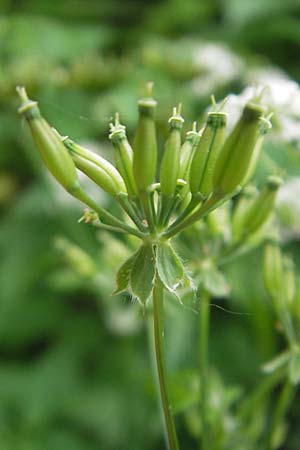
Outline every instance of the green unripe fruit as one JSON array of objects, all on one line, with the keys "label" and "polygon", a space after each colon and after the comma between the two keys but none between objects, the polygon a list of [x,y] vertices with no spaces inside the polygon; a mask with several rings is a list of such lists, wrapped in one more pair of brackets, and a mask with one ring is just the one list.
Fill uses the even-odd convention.
[{"label": "green unripe fruit", "polygon": [[263,269],[263,273],[264,283],[267,291],[272,298],[278,301],[281,301],[281,297],[283,290],[283,260],[281,251],[277,241],[271,239],[265,246],[264,252]]},{"label": "green unripe fruit", "polygon": [[75,143],[75,142],[68,138],[62,138],[65,146],[69,151],[72,158],[77,168],[84,173],[100,187],[110,195],[115,196],[121,193],[126,193],[126,187],[123,179],[116,168],[104,158]]},{"label": "green unripe fruit", "polygon": [[296,319],[299,320],[299,326],[300,324],[300,277],[298,273],[298,275],[297,286],[293,304],[293,313]]},{"label": "green unripe fruit", "polygon": [[133,148],[133,172],[137,187],[140,191],[144,191],[153,183],[156,174],[157,156],[157,148],[156,133],[154,117],[155,110],[157,103],[151,96],[149,91],[149,96],[138,101],[139,117]]},{"label": "green unripe fruit", "polygon": [[222,195],[233,193],[238,186],[243,186],[249,177],[249,171],[254,169],[260,152],[261,145],[257,146],[259,137],[261,136],[260,131],[261,120],[264,113],[264,109],[262,105],[250,102],[245,107],[241,117],[231,133],[226,140],[221,151],[215,166],[213,177],[214,190],[219,192]]},{"label": "green unripe fruit", "polygon": [[232,217],[232,234],[234,241],[239,240],[242,236],[244,231],[244,227],[245,217],[247,215],[249,208],[253,205],[255,200],[258,195],[258,190],[253,186],[246,186],[242,193],[241,193],[233,212]]},{"label": "green unripe fruit", "polygon": [[213,173],[216,162],[219,155],[225,139],[227,115],[221,112],[210,112],[208,115],[206,124],[201,138],[195,151],[190,170],[190,189],[193,195],[194,195],[200,192],[205,198],[213,192]]},{"label": "green unripe fruit", "polygon": [[291,257],[287,255],[285,255],[283,261],[283,285],[285,300],[287,305],[289,309],[292,309],[294,302],[296,291],[296,283],[294,265],[293,261]]},{"label": "green unripe fruit", "polygon": [[71,193],[77,190],[79,186],[78,178],[75,165],[67,150],[61,141],[59,136],[51,127],[41,115],[37,103],[28,99],[25,88],[18,86],[17,91],[21,100],[21,106],[18,111],[19,113],[24,115],[30,127],[31,132],[40,154],[45,164],[51,173],[66,190]]},{"label": "green unripe fruit", "polygon": [[254,174],[260,155],[262,147],[265,137],[268,132],[272,127],[272,125],[269,119],[272,115],[271,113],[268,117],[261,117],[259,125],[258,137],[254,148],[252,158],[247,172],[243,180],[242,181],[241,185],[244,186],[250,181]]},{"label": "green unripe fruit", "polygon": [[184,120],[181,116],[179,111],[174,107],[173,116],[169,120],[170,131],[168,139],[166,143],[165,150],[162,161],[161,165],[160,176],[160,184],[162,196],[170,197],[174,194],[176,187],[177,181],[179,173],[180,153],[181,149],[181,131]]},{"label": "green unripe fruit", "polygon": [[126,185],[129,196],[137,196],[137,188],[133,173],[133,151],[128,141],[126,134],[126,127],[119,123],[119,117],[116,113],[115,125],[111,124],[111,132],[109,136],[113,144],[115,151],[115,159],[116,167],[122,176]]},{"label": "green unripe fruit", "polygon": [[189,177],[190,167],[194,153],[199,142],[201,136],[200,132],[196,132],[196,122],[194,122],[192,130],[187,132],[185,140],[181,148],[180,155],[180,164],[178,178],[182,179],[189,182]]},{"label": "green unripe fruit", "polygon": [[281,177],[273,176],[269,176],[266,184],[260,193],[256,198],[252,198],[243,209],[236,212],[234,221],[235,225],[234,232],[235,230],[235,237],[240,238],[248,236],[258,231],[268,220],[274,208],[277,192],[282,183]]}]

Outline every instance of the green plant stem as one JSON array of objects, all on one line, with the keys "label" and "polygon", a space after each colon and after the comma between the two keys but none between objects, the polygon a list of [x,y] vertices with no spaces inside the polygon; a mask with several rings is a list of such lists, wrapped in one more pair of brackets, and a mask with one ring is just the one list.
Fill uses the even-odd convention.
[{"label": "green plant stem", "polygon": [[287,378],[284,384],[283,384],[281,392],[280,392],[278,400],[272,416],[266,439],[265,450],[273,450],[277,447],[274,447],[274,440],[277,428],[283,421],[287,410],[291,401],[293,394],[294,390],[293,386]]},{"label": "green plant stem", "polygon": [[168,239],[176,234],[181,231],[188,226],[192,224],[213,210],[229,198],[229,196],[222,199],[217,195],[214,195],[205,202],[195,211],[181,222],[176,224],[172,224],[163,234],[164,237]]},{"label": "green plant stem", "polygon": [[144,191],[140,193],[140,197],[141,201],[144,211],[148,225],[148,226],[150,233],[154,233],[155,231],[155,220],[153,216],[153,209],[151,203],[150,192],[146,191]]},{"label": "green plant stem", "polygon": [[164,418],[166,440],[169,450],[179,450],[179,448],[176,431],[167,390],[166,372],[164,351],[163,307],[164,296],[162,282],[156,278],[156,279],[153,291],[153,314],[154,336],[155,357],[156,361],[157,373],[162,410]]},{"label": "green plant stem", "polygon": [[201,450],[212,450],[211,444],[210,429],[208,417],[209,404],[208,406],[209,393],[208,361],[208,348],[209,332],[210,310],[210,297],[208,293],[204,292],[204,293],[200,300],[199,309],[199,346],[200,356],[199,360],[200,364],[200,378],[201,400],[200,404],[201,406],[200,414],[201,420],[201,433],[202,438],[201,446]]},{"label": "green plant stem", "polygon": [[269,375],[265,375],[261,381],[257,383],[257,386],[252,393],[250,393],[246,399],[240,404],[239,411],[239,417],[246,420],[247,419],[248,421],[250,417],[254,415],[256,410],[259,406],[261,402],[266,402],[269,395],[274,388],[282,379],[285,373],[284,370],[278,370]]}]

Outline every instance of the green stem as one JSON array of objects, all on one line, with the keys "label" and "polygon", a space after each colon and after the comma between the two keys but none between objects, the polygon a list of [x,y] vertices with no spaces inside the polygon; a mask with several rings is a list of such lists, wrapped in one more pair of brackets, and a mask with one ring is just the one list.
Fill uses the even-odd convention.
[{"label": "green stem", "polygon": [[159,388],[160,397],[163,415],[164,417],[165,432],[167,444],[169,450],[179,450],[179,448],[176,431],[167,390],[166,372],[164,352],[164,346],[163,342],[164,338],[163,319],[163,304],[164,296],[162,282],[158,279],[156,279],[153,291],[153,314],[154,336],[155,355]]},{"label": "green stem", "polygon": [[97,213],[101,221],[104,220],[106,221],[108,225],[122,229],[126,232],[136,236],[142,239],[146,236],[146,234],[126,224],[107,211],[101,207],[92,199],[80,188],[75,191],[77,192],[72,192],[72,195],[84,203]]},{"label": "green stem", "polygon": [[209,294],[205,292],[200,300],[199,311],[199,340],[200,360],[199,358],[200,366],[200,378],[201,400],[201,412],[200,410],[202,441],[201,450],[210,450],[212,449],[211,445],[210,428],[208,416],[209,408],[208,399],[209,401],[209,392],[208,359],[209,322],[210,320],[210,298]]},{"label": "green stem", "polygon": [[278,401],[274,411],[268,431],[266,439],[265,450],[273,450],[277,447],[274,446],[274,440],[278,427],[284,420],[285,415],[291,401],[294,390],[293,386],[288,379],[287,379],[282,387],[281,393],[280,393]]},{"label": "green stem", "polygon": [[227,197],[222,199],[222,201],[218,195],[214,195],[205,202],[190,215],[181,222],[176,224],[172,224],[163,234],[165,238],[169,238],[181,231],[188,226],[192,224],[210,212],[225,201],[226,201]]},{"label": "green stem", "polygon": [[140,197],[141,201],[144,211],[148,225],[148,226],[150,233],[154,233],[155,231],[155,219],[153,216],[153,210],[151,204],[150,192],[146,191],[142,191],[144,192],[140,192]]},{"label": "green stem", "polygon": [[238,414],[241,419],[248,420],[252,418],[255,414],[256,409],[260,407],[260,402],[266,402],[267,398],[275,387],[281,380],[286,373],[282,370],[278,370],[265,377],[259,382],[254,390],[240,405]]}]

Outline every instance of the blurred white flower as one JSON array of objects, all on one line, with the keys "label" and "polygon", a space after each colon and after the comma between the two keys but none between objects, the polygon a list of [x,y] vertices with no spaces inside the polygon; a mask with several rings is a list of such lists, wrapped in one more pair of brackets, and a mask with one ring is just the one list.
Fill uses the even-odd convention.
[{"label": "blurred white flower", "polygon": [[193,52],[193,63],[196,68],[198,68],[201,74],[192,81],[192,88],[195,94],[200,96],[209,95],[217,88],[225,84],[230,82],[240,75],[244,68],[244,64],[241,58],[230,50],[228,47],[220,43],[203,43],[196,46]]},{"label": "blurred white flower", "polygon": [[300,89],[299,84],[292,80],[281,70],[270,67],[258,68],[250,70],[245,81],[253,86],[246,87],[239,95],[232,94],[228,96],[228,100],[224,109],[229,115],[229,128],[231,128],[237,120],[246,102],[252,98],[259,92],[263,90],[263,101],[267,106],[270,111],[274,112],[274,119],[272,120],[275,126],[271,136],[276,139],[279,138],[285,142],[300,141],[300,129],[299,125],[300,115]]}]

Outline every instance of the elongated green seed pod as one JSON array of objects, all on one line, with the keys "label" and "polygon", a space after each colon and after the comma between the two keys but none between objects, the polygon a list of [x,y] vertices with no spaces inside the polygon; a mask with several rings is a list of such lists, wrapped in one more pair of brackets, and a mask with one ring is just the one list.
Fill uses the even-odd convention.
[{"label": "elongated green seed pod", "polygon": [[197,147],[191,164],[190,175],[190,189],[193,195],[200,193],[206,197],[213,192],[213,172],[216,161],[219,155],[225,139],[227,115],[221,112],[210,112],[207,117],[206,124],[201,138]]},{"label": "elongated green seed pod", "polygon": [[126,187],[123,179],[117,169],[109,162],[104,158],[85,148],[68,138],[62,138],[64,145],[68,150],[77,168],[84,173],[100,187],[110,195],[115,196],[121,193],[126,193]]},{"label": "elongated green seed pod", "polygon": [[133,151],[128,141],[126,134],[126,127],[120,124],[118,115],[116,114],[115,124],[110,124],[111,132],[109,136],[113,144],[115,151],[115,159],[116,167],[122,176],[126,185],[129,196],[137,196],[137,188],[133,173]]},{"label": "elongated green seed pod", "polygon": [[163,157],[161,165],[160,176],[160,180],[161,194],[167,197],[171,197],[174,194],[176,187],[179,171],[180,156],[181,144],[181,131],[184,120],[181,116],[179,112],[175,107],[173,111],[173,116],[169,120],[169,128],[170,126],[169,136],[166,143]]},{"label": "elongated green seed pod", "polygon": [[245,106],[241,117],[231,133],[226,140],[215,165],[213,177],[214,190],[219,192],[223,195],[229,194],[235,191],[238,186],[243,186],[251,168],[253,171],[253,158],[257,161],[260,147],[256,147],[260,133],[260,129],[261,119],[264,113],[264,109],[262,105],[251,102]]},{"label": "elongated green seed pod", "polygon": [[284,295],[286,303],[289,309],[292,310],[294,302],[296,291],[296,280],[295,275],[294,264],[292,258],[288,255],[284,255],[283,262],[283,283]]},{"label": "elongated green seed pod", "polygon": [[187,132],[185,140],[181,148],[180,155],[180,164],[178,178],[182,179],[189,182],[189,178],[190,166],[196,149],[201,137],[201,133],[196,131],[196,122],[194,122],[192,130]]},{"label": "elongated green seed pod", "polygon": [[269,294],[273,299],[281,301],[281,297],[283,288],[283,260],[281,251],[277,241],[273,239],[267,242],[265,246],[264,252],[263,267],[263,276],[264,282],[266,289]]},{"label": "elongated green seed pod", "polygon": [[37,102],[28,99],[24,86],[16,89],[21,99],[21,106],[18,110],[20,114],[24,115],[28,123],[34,140],[41,156],[48,169],[61,185],[69,192],[75,191],[79,187],[79,183],[75,165],[70,155],[57,134],[41,115]]},{"label": "elongated green seed pod", "polygon": [[265,137],[268,132],[272,127],[272,125],[269,119],[272,115],[268,116],[270,117],[261,117],[259,125],[258,137],[254,148],[252,158],[247,172],[244,179],[242,180],[241,185],[244,186],[250,181],[254,174],[260,155],[262,147]]},{"label": "elongated green seed pod", "polygon": [[236,234],[241,238],[257,232],[268,220],[274,208],[277,192],[282,183],[281,177],[273,176],[269,176],[266,184],[257,198],[253,198],[244,209],[240,212],[239,223],[239,227],[236,226]]},{"label": "elongated green seed pod", "polygon": [[245,217],[248,213],[249,209],[254,203],[258,195],[258,190],[253,186],[246,186],[242,193],[241,193],[233,212],[232,217],[232,236],[234,241],[239,240],[242,236],[244,231],[244,227]]},{"label": "elongated green seed pod", "polygon": [[149,96],[138,100],[139,117],[133,148],[133,172],[137,187],[140,191],[144,191],[153,183],[156,174],[157,156],[157,147],[155,123],[154,118],[154,114],[157,103],[151,96],[149,91]]},{"label": "elongated green seed pod", "polygon": [[293,314],[295,317],[299,322],[297,328],[298,329],[300,329],[299,324],[300,326],[300,276],[298,273],[297,280],[297,284],[296,293],[294,298],[293,307]]}]

